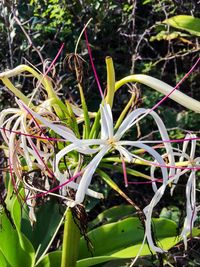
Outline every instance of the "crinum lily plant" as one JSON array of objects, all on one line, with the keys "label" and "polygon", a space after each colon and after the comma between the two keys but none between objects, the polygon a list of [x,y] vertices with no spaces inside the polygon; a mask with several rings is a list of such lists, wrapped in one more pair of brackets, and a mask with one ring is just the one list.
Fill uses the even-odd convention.
[{"label": "crinum lily plant", "polygon": [[[164,99],[170,97],[178,103],[196,112],[200,112],[200,103],[195,100],[176,90],[179,85],[174,88],[154,78],[144,75],[134,75],[128,76],[115,83],[115,79],[113,63],[110,57],[106,57],[107,73],[107,93],[105,98],[101,92],[102,102],[96,113],[88,112],[81,81],[76,66],[79,57],[75,55],[75,65],[82,108],[60,99],[54,90],[52,81],[47,74],[43,75],[36,70],[26,65],[21,65],[12,70],[1,73],[0,78],[6,87],[15,94],[18,107],[5,109],[0,114],[0,124],[2,136],[5,143],[3,147],[8,160],[9,172],[15,194],[19,197],[20,188],[24,186],[23,197],[29,208],[29,217],[33,224],[36,219],[35,214],[35,205],[37,198],[54,195],[62,199],[67,207],[64,235],[63,241],[62,266],[75,266],[77,257],[70,255],[70,248],[66,248],[69,241],[66,236],[70,224],[77,225],[69,216],[70,210],[79,205],[84,206],[87,198],[95,198],[100,199],[104,197],[103,193],[96,190],[94,186],[94,174],[98,173],[114,189],[127,199],[131,204],[135,203],[127,197],[113,180],[102,169],[113,169],[114,162],[122,162],[121,171],[124,175],[125,187],[131,184],[128,177],[130,173],[151,181],[154,194],[149,204],[143,208],[145,233],[144,237],[153,251],[163,253],[163,248],[158,246],[155,242],[152,235],[152,216],[153,210],[163,196],[167,187],[171,187],[172,195],[176,185],[183,174],[190,172],[186,188],[186,216],[181,234],[186,246],[187,242],[187,236],[191,231],[197,217],[197,213],[199,209],[196,205],[196,173],[200,168],[200,160],[195,155],[197,136],[190,134],[186,135],[185,139],[179,140],[170,140],[164,123],[158,114],[154,111],[161,102],[156,105],[151,109],[139,108],[130,110],[135,98],[134,92],[115,124],[112,108],[115,92],[126,83],[136,82],[144,84],[166,95]],[[160,135],[160,140],[132,140],[131,131],[144,117],[153,119]],[[39,81],[31,97],[27,97],[15,87],[9,78],[29,72],[28,73]],[[149,174],[129,170],[138,164],[148,167]],[[176,148],[171,144],[176,142],[183,142],[183,148]],[[39,89],[47,98],[41,102],[39,98]],[[189,143],[191,143],[190,153],[188,154]],[[33,175],[23,175],[29,172]],[[157,181],[161,184],[158,188]],[[80,229],[75,227],[76,231]]]}]

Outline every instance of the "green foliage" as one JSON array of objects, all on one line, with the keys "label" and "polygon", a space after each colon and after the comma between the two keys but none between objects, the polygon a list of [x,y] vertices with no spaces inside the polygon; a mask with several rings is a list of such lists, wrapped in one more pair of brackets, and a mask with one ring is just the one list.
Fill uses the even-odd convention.
[{"label": "green foliage", "polygon": [[181,213],[179,208],[175,206],[168,206],[170,207],[165,207],[161,210],[160,217],[160,218],[164,218],[172,220],[177,223],[177,225],[179,224]]},{"label": "green foliage", "polygon": [[[9,266],[10,267],[32,267],[34,266],[35,258],[35,252],[33,246],[23,233],[12,225],[5,212],[0,213],[0,219],[2,224],[2,228],[0,232],[0,257],[1,267],[5,267]],[[12,219],[16,222],[15,218],[15,217]]]},{"label": "green foliage", "polygon": [[44,1],[32,0],[29,5],[33,8],[33,14],[35,18],[35,29],[41,31],[45,33],[55,33],[59,29],[57,28],[62,28],[65,33],[67,33],[71,31],[72,23],[72,16],[69,11],[68,7],[65,1],[53,0],[48,1]]},{"label": "green foliage", "polygon": [[186,37],[189,35],[180,32],[174,31],[170,33],[167,31],[160,31],[156,36],[152,36],[150,39],[151,42],[154,41],[158,40],[157,41],[165,40],[169,41],[175,39],[177,39],[181,37]]},{"label": "green foliage", "polygon": [[135,210],[133,206],[126,205],[123,205],[119,206],[115,206],[111,208],[104,211],[97,216],[94,220],[89,223],[89,229],[94,228],[94,227],[102,224],[115,222],[127,216],[129,216],[135,213]]},{"label": "green foliage", "polygon": [[23,211],[21,225],[21,230],[31,242],[37,254],[36,260],[37,260],[45,253],[47,249],[50,245],[52,240],[57,232],[59,226],[62,218],[63,217],[61,213],[62,213],[61,208],[58,203],[53,200],[49,202],[42,206],[36,209],[36,216],[37,220],[34,224],[34,226],[31,226],[30,221],[27,215],[28,211],[27,209]]},{"label": "green foliage", "polygon": [[162,23],[165,23],[175,28],[177,28],[188,32],[193,35],[200,36],[200,19],[191,16],[185,15],[180,15],[169,18]]},{"label": "green foliage", "polygon": [[[79,259],[77,263],[77,267],[87,267],[102,263],[109,261],[131,258],[137,255],[138,252],[141,247],[144,236],[144,231],[141,223],[139,219],[135,217],[130,217],[129,213],[133,211],[132,207],[126,206],[117,206],[103,212],[94,222],[97,223],[101,216],[101,222],[105,224],[98,227],[93,230],[89,231],[87,235],[92,245],[89,250],[87,242],[83,237],[81,237]],[[174,246],[179,241],[176,237],[177,231],[177,224],[170,220],[164,219],[153,219],[153,226],[156,236],[156,238],[163,249],[168,249]],[[46,255],[42,261],[40,261],[36,267],[58,267],[60,263],[61,253],[57,251]],[[140,255],[150,255],[151,253],[147,244],[145,244]],[[129,218],[119,220],[119,216],[122,212],[122,209],[124,209],[122,216],[126,214]]]},{"label": "green foliage", "polygon": [[61,263],[61,251],[54,251],[56,252],[52,252],[46,255],[35,267],[60,267]]}]

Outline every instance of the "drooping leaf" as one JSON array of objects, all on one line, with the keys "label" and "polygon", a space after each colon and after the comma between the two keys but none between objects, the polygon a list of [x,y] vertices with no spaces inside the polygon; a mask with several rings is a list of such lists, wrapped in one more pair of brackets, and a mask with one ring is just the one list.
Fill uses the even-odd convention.
[{"label": "drooping leaf", "polygon": [[170,33],[167,31],[160,31],[159,33],[154,36],[151,36],[150,39],[151,42],[156,41],[166,40],[168,41],[182,37],[187,37],[188,35],[189,34],[185,34],[180,32],[174,31],[171,33]]},{"label": "drooping leaf", "polygon": [[[137,256],[138,252],[140,249],[142,244],[140,243],[118,251],[108,256],[102,256],[92,257],[84,259],[78,261],[77,266],[78,267],[86,267],[93,266],[96,264],[98,264],[114,260],[133,258]],[[170,237],[166,238],[161,238],[159,243],[162,245],[163,249],[164,249],[168,250],[179,242],[179,240],[174,237]],[[145,244],[142,249],[140,253],[140,256],[144,256],[151,255],[151,253],[155,254],[149,250],[149,246],[146,244]]]},{"label": "drooping leaf", "polygon": [[23,267],[32,267],[34,266],[34,262],[35,254],[34,249],[28,239],[19,231],[15,228],[12,225],[4,212],[3,211],[0,215],[2,224],[2,229],[0,232],[0,241],[1,239],[0,246],[0,262],[4,262],[2,266]]},{"label": "drooping leaf", "polygon": [[37,259],[39,259],[42,254],[43,254],[52,238],[62,218],[62,215],[60,211],[59,212],[59,207],[58,203],[52,200],[51,202],[45,203],[47,204],[41,206],[36,213],[37,220],[34,226],[32,228],[26,214],[23,214],[22,223],[22,230],[24,234],[28,237],[37,252]]},{"label": "drooping leaf", "polygon": [[124,217],[132,214],[132,216],[135,212],[136,211],[133,206],[129,205],[119,205],[121,206],[117,206],[111,207],[112,208],[106,210],[101,213],[90,223],[89,224],[89,228],[92,228],[101,224],[110,223],[117,221],[120,219],[122,219]]},{"label": "drooping leaf", "polygon": [[[93,257],[109,255],[109,256],[118,255],[122,249],[129,250],[128,248],[133,246],[140,247],[142,243],[144,236],[144,230],[142,225],[140,221],[136,216],[131,218],[127,218],[123,220],[114,223],[110,223],[99,227],[89,232],[87,235],[92,244],[94,249],[90,251],[88,249],[88,245],[84,238],[81,239],[80,246],[80,250],[79,259],[88,258],[93,254]],[[174,237],[175,240],[177,232],[177,227],[176,223],[170,220],[162,219],[154,219],[153,221],[155,236],[160,243],[162,238]],[[130,254],[123,254],[122,252],[121,256],[124,255],[128,256]],[[134,250],[137,252],[139,250]]]},{"label": "drooping leaf", "polygon": [[170,18],[163,21],[164,23],[169,25],[175,28],[187,31],[188,32],[193,35],[198,36],[200,36],[200,19],[192,16],[186,15],[179,15]]},{"label": "drooping leaf", "polygon": [[[130,218],[117,222],[108,224],[97,228],[89,232],[88,235],[93,244],[94,248],[93,252],[93,256],[89,256],[90,253],[87,248],[86,241],[82,238],[80,246],[80,258],[77,263],[77,267],[87,267],[106,262],[115,260],[124,259],[134,258],[137,254],[141,247],[143,239],[144,232],[138,219],[139,218]],[[158,245],[164,249],[162,250],[168,250],[177,244],[180,240],[176,235],[177,225],[173,221],[165,219],[154,219],[153,224],[155,234]],[[61,251],[51,253],[47,254],[37,265],[36,267],[60,267],[61,259]],[[151,255],[152,251],[149,250],[149,246],[145,243],[143,248],[140,254],[142,256]],[[200,235],[200,229],[193,230],[193,235],[196,236]]]},{"label": "drooping leaf", "polygon": [[46,255],[35,267],[60,267],[61,265],[61,251],[54,251],[56,252],[52,252]]},{"label": "drooping leaf", "polygon": [[6,259],[1,251],[0,252],[0,266],[3,267],[12,267]]}]

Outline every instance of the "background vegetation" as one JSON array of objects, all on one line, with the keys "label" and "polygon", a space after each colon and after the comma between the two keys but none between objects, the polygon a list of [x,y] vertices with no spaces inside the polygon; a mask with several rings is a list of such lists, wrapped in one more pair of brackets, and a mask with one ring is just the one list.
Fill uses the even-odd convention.
[{"label": "background vegetation", "polygon": [[[109,55],[114,59],[117,80],[129,74],[136,73],[144,73],[158,78],[174,86],[194,63],[198,56],[200,49],[199,37],[191,33],[171,27],[163,22],[170,17],[183,14],[200,17],[200,3],[195,0],[144,0],[140,1],[104,0],[81,0],[77,1],[71,0],[42,0],[20,1],[1,0],[0,7],[0,72],[12,68],[20,64],[30,62],[38,67],[41,71],[45,72],[58,51],[62,43],[66,45],[56,64],[56,69],[50,75],[54,77],[56,90],[60,90],[60,94],[78,103],[79,98],[75,75],[70,69],[66,59],[69,54],[74,53],[75,46],[79,35],[88,19],[93,18],[87,29],[89,40],[92,50],[94,62],[103,88],[106,87],[105,57]],[[200,117],[185,109],[168,99],[159,110],[168,128],[175,130],[171,132],[173,138],[182,137],[187,130],[199,132]],[[84,80],[84,90],[90,110],[95,109],[99,103],[100,99],[90,63],[85,41],[83,37],[77,50],[84,60],[83,64]],[[198,68],[182,85],[180,90],[200,101],[200,75]],[[132,85],[132,89],[136,87],[139,95],[137,104],[150,107],[161,98],[160,94],[139,85]],[[142,201],[148,202],[151,196],[147,194],[146,189],[136,185],[126,193],[135,194],[138,204]],[[13,97],[1,84],[0,93],[0,109],[13,103]],[[189,254],[185,254],[188,262],[185,266],[192,265],[193,258],[197,261],[200,257],[197,249],[198,243],[192,247]],[[121,90],[114,106],[116,111],[127,102],[127,93]],[[32,88],[22,79],[15,81],[18,88],[31,92]],[[104,205],[109,207],[121,201],[113,194]],[[140,126],[142,130],[142,135],[146,135],[148,127],[144,122]],[[90,213],[92,219],[102,207],[98,206],[96,212]],[[169,257],[179,255],[179,247]],[[164,208],[172,203],[160,203]],[[179,257],[178,262],[183,265],[183,258]],[[145,200],[140,197],[145,194],[147,196]],[[181,205],[177,196],[177,206]]]}]

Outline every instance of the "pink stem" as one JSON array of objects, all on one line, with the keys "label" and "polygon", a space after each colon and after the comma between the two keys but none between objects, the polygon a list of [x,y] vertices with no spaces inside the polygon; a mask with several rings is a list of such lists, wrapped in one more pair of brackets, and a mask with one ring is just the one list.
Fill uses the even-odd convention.
[{"label": "pink stem", "polygon": [[[43,136],[45,137],[39,136],[34,135],[21,132],[8,129],[4,128],[5,127],[0,127],[0,130],[2,130],[6,132],[6,131],[11,133],[15,133],[21,135],[28,136],[26,137],[31,137],[37,139],[52,141],[66,142],[66,140],[64,139],[55,138],[51,137]],[[190,138],[182,139],[164,140],[160,140],[161,145],[163,143],[178,143],[186,141],[199,140],[200,140],[200,137],[194,137]],[[161,146],[157,145],[152,148],[161,148],[159,147]],[[151,142],[154,143],[154,141]]]},{"label": "pink stem", "polygon": [[104,99],[103,91],[102,90],[98,77],[95,66],[94,67],[93,57],[92,59],[92,54],[89,43],[86,28],[84,32],[84,33],[87,47],[90,59],[90,60],[92,67],[96,82],[97,82],[98,88],[102,99]]},{"label": "pink stem", "polygon": [[128,184],[150,184],[154,182],[158,182],[162,183],[164,181],[161,179],[154,179],[150,181],[136,182],[128,182]]},{"label": "pink stem", "polygon": [[44,78],[52,68],[59,56],[63,49],[64,45],[64,43],[63,43],[60,48],[57,54],[52,62],[49,67],[43,75]]},{"label": "pink stem", "polygon": [[66,142],[66,140],[57,138],[46,137],[45,135],[45,137],[33,135],[21,132],[8,129],[1,127],[0,126],[0,130],[2,130],[6,132],[7,131],[11,133],[13,133],[29,137],[41,140],[55,141]]},{"label": "pink stem", "polygon": [[154,110],[160,105],[175,91],[183,82],[192,72],[198,64],[200,60],[200,57],[199,57],[195,64],[192,67],[185,75],[177,84],[171,91],[171,92],[164,97],[156,104],[149,110],[147,114]]},{"label": "pink stem", "polygon": [[123,157],[121,157],[122,161],[122,166],[124,177],[125,187],[128,187],[128,181],[126,169],[126,165],[124,160]]},{"label": "pink stem", "polygon": [[82,173],[82,172],[83,171],[79,172],[75,175],[73,176],[65,182],[62,184],[51,189],[47,191],[36,195],[31,197],[27,198],[27,200],[32,199],[39,198],[37,197],[42,197],[61,188],[63,187],[72,181],[73,181],[79,177]]}]

